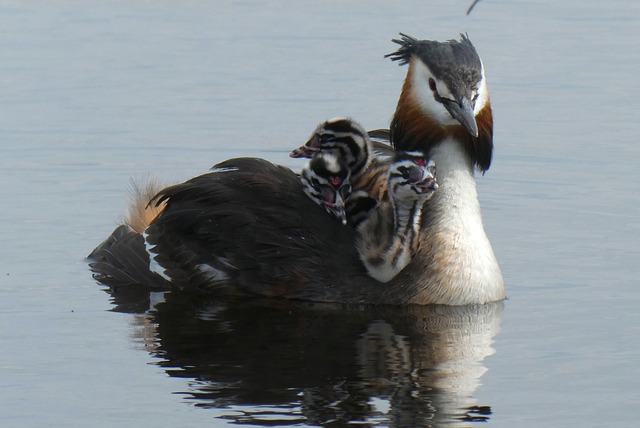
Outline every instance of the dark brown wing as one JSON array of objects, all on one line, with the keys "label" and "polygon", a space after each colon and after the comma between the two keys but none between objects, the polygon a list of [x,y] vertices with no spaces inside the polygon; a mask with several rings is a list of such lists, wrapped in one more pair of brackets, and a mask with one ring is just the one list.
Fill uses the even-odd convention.
[{"label": "dark brown wing", "polygon": [[323,289],[305,290],[307,285],[320,279],[329,288],[348,277],[366,275],[359,261],[354,244],[354,234],[351,228],[342,225],[304,194],[298,176],[287,168],[257,158],[238,158],[223,162],[213,167],[216,171],[165,189],[157,196],[157,202],[166,201],[167,206],[147,229],[147,242],[155,246],[156,260],[166,269],[166,273],[175,284],[183,288],[195,288],[209,291],[213,287],[224,287],[231,293],[294,296],[309,293],[322,293]]},{"label": "dark brown wing", "polygon": [[90,267],[93,273],[94,278],[102,283],[115,289],[121,287],[141,284],[156,288],[164,288],[168,289],[170,285],[163,277],[149,269],[149,255],[146,251],[143,237],[126,225],[119,225],[107,239],[94,249],[88,257]]}]

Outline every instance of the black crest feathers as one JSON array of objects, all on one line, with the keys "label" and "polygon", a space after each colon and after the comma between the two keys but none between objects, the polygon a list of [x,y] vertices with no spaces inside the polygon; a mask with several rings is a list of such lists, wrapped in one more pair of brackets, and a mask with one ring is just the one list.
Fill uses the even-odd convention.
[{"label": "black crest feathers", "polygon": [[460,34],[460,40],[451,39],[445,42],[432,41],[428,40],[419,40],[403,33],[399,33],[401,37],[391,41],[401,46],[397,51],[385,55],[385,58],[389,58],[394,61],[399,61],[399,65],[403,65],[408,64],[412,56],[416,55],[424,62],[428,64],[437,66],[453,59],[458,63],[467,63],[479,68],[480,62],[478,55],[467,34]]},{"label": "black crest feathers", "polygon": [[401,37],[400,39],[393,39],[391,41],[401,46],[397,51],[385,55],[384,58],[390,58],[394,61],[399,61],[399,65],[404,65],[408,63],[412,55],[415,53],[418,41],[416,38],[407,35],[403,33],[399,33]]}]

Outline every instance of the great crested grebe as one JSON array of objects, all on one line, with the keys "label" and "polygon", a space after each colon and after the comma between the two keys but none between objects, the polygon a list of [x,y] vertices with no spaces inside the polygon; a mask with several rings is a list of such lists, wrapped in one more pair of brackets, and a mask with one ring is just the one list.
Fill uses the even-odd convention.
[{"label": "great crested grebe", "polygon": [[410,262],[418,247],[422,211],[425,202],[432,197],[437,187],[435,176],[435,167],[432,161],[427,162],[421,153],[409,152],[400,152],[390,160],[385,176],[386,180],[386,190],[379,200],[373,199],[367,191],[355,190],[349,200],[353,206],[369,206],[365,213],[359,215],[358,221],[354,226],[357,232],[356,243],[360,257],[370,276],[382,282],[389,282]]},{"label": "great crested grebe", "polygon": [[311,200],[324,207],[327,212],[335,217],[345,226],[347,223],[346,202],[350,195],[352,189],[350,179],[351,175],[349,169],[341,159],[329,153],[319,153],[313,156],[303,168],[300,174],[300,178],[304,191]]},{"label": "great crested grebe", "polygon": [[408,64],[408,70],[390,129],[390,136],[393,146],[399,150],[424,150],[436,164],[439,189],[426,204],[423,216],[419,250],[414,260],[400,276],[427,278],[425,282],[417,281],[408,285],[415,297],[411,301],[415,303],[441,302],[451,304],[478,303],[501,300],[506,297],[501,271],[483,227],[474,174],[476,167],[483,173],[490,168],[493,150],[493,121],[488,89],[482,62],[470,40],[465,34],[458,40],[450,40],[445,42],[423,41],[401,34],[401,38],[392,40],[401,47],[387,56],[403,65]]},{"label": "great crested grebe", "polygon": [[290,157],[297,158],[310,158],[319,153],[328,153],[334,156],[346,165],[350,172],[351,179],[355,180],[368,169],[373,160],[371,144],[368,134],[360,124],[348,118],[334,118],[323,122],[318,125],[306,143],[298,148],[291,151]]},{"label": "great crested grebe", "polygon": [[[421,151],[436,162],[439,188],[425,205],[417,250],[411,262],[386,284],[371,279],[360,261],[355,245],[356,233],[325,212],[304,193],[298,176],[288,169],[256,158],[232,159],[216,165],[215,171],[160,191],[149,207],[164,203],[161,211],[142,232],[136,232],[127,224],[121,226],[89,256],[96,279],[113,287],[140,284],[167,289],[174,288],[203,292],[239,295],[258,295],[329,302],[407,304],[438,304],[459,305],[497,301],[505,298],[504,284],[499,267],[483,227],[474,174],[476,168],[483,172],[489,168],[493,149],[492,114],[482,62],[467,36],[444,42],[418,40],[401,34],[398,50],[386,56],[409,66],[389,132],[377,131],[371,134],[379,139],[389,135],[392,144],[398,151]],[[146,199],[139,199],[137,205],[147,206]]]}]

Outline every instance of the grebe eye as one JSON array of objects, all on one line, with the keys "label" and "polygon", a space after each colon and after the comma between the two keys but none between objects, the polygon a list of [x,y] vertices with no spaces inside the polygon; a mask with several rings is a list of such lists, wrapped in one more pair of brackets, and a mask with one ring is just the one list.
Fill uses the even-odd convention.
[{"label": "grebe eye", "polygon": [[433,78],[429,78],[429,88],[434,92],[436,92],[436,84],[434,79]]},{"label": "grebe eye", "polygon": [[415,158],[415,163],[420,166],[423,167],[426,165],[426,160],[423,158]]}]

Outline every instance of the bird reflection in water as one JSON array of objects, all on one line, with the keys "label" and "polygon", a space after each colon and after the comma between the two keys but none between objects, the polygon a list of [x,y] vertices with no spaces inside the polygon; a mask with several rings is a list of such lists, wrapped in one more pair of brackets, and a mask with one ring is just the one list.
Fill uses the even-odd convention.
[{"label": "bird reflection in water", "polygon": [[189,402],[204,408],[216,408],[229,422],[253,425],[307,425],[340,426],[350,423],[404,427],[471,426],[472,422],[487,420],[491,413],[490,405],[479,405],[473,396],[486,369],[482,361],[494,352],[491,345],[500,323],[504,303],[455,307],[441,306],[343,306],[263,299],[238,301],[209,299],[175,292],[152,293],[122,289],[124,292],[112,292],[114,310],[133,314],[134,341],[158,360],[158,364],[171,376],[188,379],[188,391],[180,391]]}]

